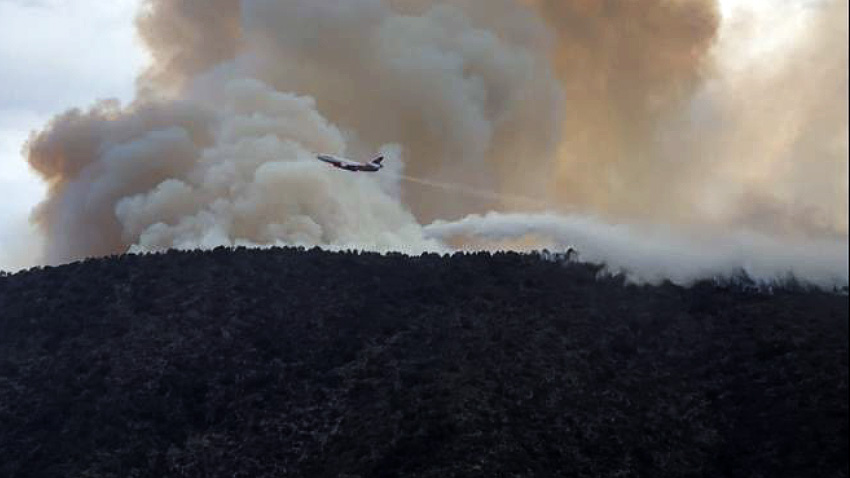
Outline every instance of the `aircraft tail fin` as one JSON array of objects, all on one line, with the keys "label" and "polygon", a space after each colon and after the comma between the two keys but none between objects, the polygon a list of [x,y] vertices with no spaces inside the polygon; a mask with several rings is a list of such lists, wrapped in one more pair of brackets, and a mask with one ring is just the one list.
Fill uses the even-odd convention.
[{"label": "aircraft tail fin", "polygon": [[381,165],[382,161],[384,160],[384,156],[380,156],[371,161],[372,163],[377,165]]}]

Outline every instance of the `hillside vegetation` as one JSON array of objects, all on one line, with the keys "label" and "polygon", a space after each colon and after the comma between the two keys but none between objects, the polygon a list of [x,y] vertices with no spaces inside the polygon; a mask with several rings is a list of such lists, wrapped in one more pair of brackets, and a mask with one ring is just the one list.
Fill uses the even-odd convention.
[{"label": "hillside vegetation", "polygon": [[848,297],[790,288],[769,294],[705,283],[691,287],[626,285],[620,278],[598,278],[599,266],[549,261],[514,253],[416,257],[288,249],[220,250],[113,257],[0,277],[0,477],[116,477],[445,476],[848,477]]}]

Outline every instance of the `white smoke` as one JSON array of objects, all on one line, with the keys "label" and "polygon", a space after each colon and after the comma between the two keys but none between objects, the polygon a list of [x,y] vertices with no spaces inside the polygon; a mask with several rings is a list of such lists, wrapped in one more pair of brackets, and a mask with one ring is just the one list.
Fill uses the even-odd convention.
[{"label": "white smoke", "polygon": [[741,232],[736,234],[713,235],[709,230],[698,233],[620,224],[610,224],[588,216],[548,214],[511,214],[492,213],[485,215],[472,215],[455,222],[438,221],[426,227],[426,236],[445,241],[455,236],[496,241],[533,236],[547,245],[562,250],[572,247],[579,251],[581,260],[604,264],[613,273],[625,273],[632,281],[657,283],[666,279],[679,284],[689,284],[701,279],[728,276],[742,272],[759,281],[769,282],[788,277],[827,288],[848,282],[848,249],[845,242],[832,240],[796,241],[775,239],[761,234]]},{"label": "white smoke", "polygon": [[[317,113],[313,99],[275,91],[255,80],[233,80],[213,97],[219,102],[211,144],[201,149],[185,174],[165,180],[149,191],[120,199],[115,210],[126,240],[133,243],[131,250],[136,251],[252,244],[342,246],[378,250],[422,251],[438,248],[438,243],[424,239],[419,225],[393,194],[399,189],[391,184],[381,184],[375,176],[354,175],[330,170],[315,160],[315,151],[344,154],[345,141],[340,131]],[[396,155],[392,160],[397,163],[402,159]]]}]

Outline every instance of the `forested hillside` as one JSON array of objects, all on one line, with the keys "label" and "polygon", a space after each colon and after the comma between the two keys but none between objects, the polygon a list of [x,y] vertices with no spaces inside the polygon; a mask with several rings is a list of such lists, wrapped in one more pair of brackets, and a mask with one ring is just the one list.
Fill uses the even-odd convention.
[{"label": "forested hillside", "polygon": [[704,283],[691,287],[626,285],[620,278],[598,277],[599,266],[556,262],[514,253],[416,257],[290,249],[220,250],[113,257],[0,277],[0,477],[114,477],[445,476],[848,477],[848,296],[793,288],[764,292]]}]

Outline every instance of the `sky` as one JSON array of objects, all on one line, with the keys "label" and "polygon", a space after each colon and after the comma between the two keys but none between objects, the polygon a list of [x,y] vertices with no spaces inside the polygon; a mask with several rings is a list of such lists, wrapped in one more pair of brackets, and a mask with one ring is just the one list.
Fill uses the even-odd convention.
[{"label": "sky", "polygon": [[[124,104],[133,98],[135,77],[146,63],[146,54],[136,34],[133,19],[142,0],[0,0],[0,134],[0,189],[5,199],[0,202],[0,270],[15,270],[34,265],[39,249],[39,236],[27,222],[31,209],[44,198],[46,187],[30,169],[23,157],[22,149],[31,131],[41,129],[54,115],[70,108],[86,108],[98,99],[117,98]],[[722,0],[722,15],[730,23],[743,12],[748,11],[762,18],[749,44],[741,46],[739,58],[742,63],[793,38],[799,11],[815,4],[818,0]]]},{"label": "sky", "polygon": [[45,186],[25,162],[21,150],[31,131],[39,129],[55,114],[73,107],[85,107],[100,98],[117,98],[125,102],[133,97],[135,76],[145,63],[145,54],[135,34],[133,18],[140,2],[135,0],[0,0],[0,129],[0,188],[4,199],[0,203],[0,270],[14,270],[31,265],[38,248],[38,236],[28,225],[29,212],[44,196]]}]

